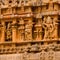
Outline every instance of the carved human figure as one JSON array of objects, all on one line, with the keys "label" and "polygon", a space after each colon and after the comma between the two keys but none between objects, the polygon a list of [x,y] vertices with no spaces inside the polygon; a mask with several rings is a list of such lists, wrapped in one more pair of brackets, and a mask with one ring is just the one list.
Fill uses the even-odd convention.
[{"label": "carved human figure", "polygon": [[8,23],[6,31],[6,39],[12,39],[12,32],[11,27],[11,23]]},{"label": "carved human figure", "polygon": [[34,32],[36,35],[36,40],[41,40],[42,38],[42,23],[40,19],[37,24],[35,26],[36,30]]},{"label": "carved human figure", "polygon": [[25,29],[25,39],[27,40],[31,40],[31,32],[30,31],[32,30],[28,29]]},{"label": "carved human figure", "polygon": [[54,29],[53,25],[53,21],[49,15],[46,20],[44,17],[43,25],[44,31],[45,29],[44,35],[45,33],[44,38],[45,39],[49,39],[53,37],[51,36]]},{"label": "carved human figure", "polygon": [[25,39],[27,40],[31,40],[31,34],[32,30],[30,24],[27,24],[25,27]]}]

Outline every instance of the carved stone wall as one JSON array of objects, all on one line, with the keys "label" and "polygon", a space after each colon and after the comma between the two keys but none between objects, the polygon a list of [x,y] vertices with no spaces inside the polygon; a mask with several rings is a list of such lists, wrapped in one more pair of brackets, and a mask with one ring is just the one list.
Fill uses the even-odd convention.
[{"label": "carved stone wall", "polygon": [[54,52],[54,56],[53,54],[52,56],[53,52],[50,56],[50,53],[47,54],[46,52],[43,57],[43,53],[39,54],[41,53],[27,53],[24,57],[24,54],[12,54],[4,55],[0,55],[0,60],[5,60],[3,59],[8,60],[8,59],[11,60],[26,60],[24,59],[29,60],[60,60],[60,52]]},{"label": "carved stone wall", "polygon": [[[10,24],[8,24],[10,21],[12,23],[11,26],[11,28],[14,23],[15,28],[14,29],[12,28],[9,29],[12,31],[15,29],[14,33],[12,33],[10,35],[12,34],[11,39],[12,40],[14,41],[14,36],[13,35],[17,36],[15,37],[15,41],[18,41],[17,40],[17,39],[21,41],[34,40],[51,40],[49,39],[54,40],[52,39],[56,40],[60,38],[59,37],[60,34],[57,33],[59,33],[58,28],[59,30],[59,19],[60,21],[59,16],[60,16],[59,13],[59,1],[54,1],[52,0],[53,1],[47,0],[47,2],[40,0],[42,1],[37,0],[39,1],[36,0],[32,1],[25,0],[27,1],[23,0],[20,1],[18,0],[11,1],[13,0],[6,0],[8,1],[4,0],[1,0],[0,3],[0,8],[1,6],[0,11],[0,17],[1,15],[0,19],[2,24],[3,20],[5,25],[6,25],[5,23],[7,23],[7,24],[8,25]],[[6,33],[9,32],[8,30]],[[56,2],[57,4],[54,3]],[[3,34],[2,32],[1,34]],[[34,35],[35,33],[35,37]],[[5,27],[4,28],[5,30]],[[5,42],[5,39],[4,40]],[[9,26],[6,27],[9,28],[7,27]]]},{"label": "carved stone wall", "polygon": [[0,60],[7,60],[7,59],[11,60],[15,59],[16,60],[59,60],[60,58],[59,54],[60,56],[60,0],[0,0]]}]

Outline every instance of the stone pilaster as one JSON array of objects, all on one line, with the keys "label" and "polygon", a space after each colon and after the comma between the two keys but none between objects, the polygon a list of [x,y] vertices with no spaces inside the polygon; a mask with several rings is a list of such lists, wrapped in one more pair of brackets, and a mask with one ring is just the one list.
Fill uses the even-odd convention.
[{"label": "stone pilaster", "polygon": [[32,40],[32,25],[33,27],[32,23],[33,24],[31,20],[29,20],[27,24],[25,26],[25,40]]},{"label": "stone pilaster", "polygon": [[4,42],[5,40],[5,23],[6,22],[2,21],[2,27],[3,25],[2,29],[2,33],[1,42]]},{"label": "stone pilaster", "polygon": [[17,35],[17,31],[16,28],[17,28],[16,24],[16,20],[17,19],[13,20],[12,27],[12,38],[13,42],[16,42],[17,41],[17,37],[16,39]]},{"label": "stone pilaster", "polygon": [[55,27],[53,35],[55,41],[56,40],[58,39],[58,25],[59,25],[57,21],[58,21],[58,17],[54,17],[53,21],[54,21],[53,25],[54,23],[54,29]]},{"label": "stone pilaster", "polygon": [[25,36],[24,32],[25,34],[24,29],[24,20],[22,19],[20,19],[19,22],[18,34],[18,38],[19,42],[24,41],[25,37],[24,34]]}]

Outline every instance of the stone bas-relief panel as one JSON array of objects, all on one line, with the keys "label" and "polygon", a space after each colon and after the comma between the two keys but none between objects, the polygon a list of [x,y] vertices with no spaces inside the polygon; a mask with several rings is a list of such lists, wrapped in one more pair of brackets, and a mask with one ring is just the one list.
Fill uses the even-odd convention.
[{"label": "stone bas-relief panel", "polygon": [[[25,56],[25,53],[15,54],[2,55],[0,55],[0,60],[9,60],[7,59],[11,60],[60,60],[60,52],[55,52],[53,58],[51,54],[50,56],[48,52],[47,51],[44,55],[41,53],[27,53]],[[42,57],[42,55],[43,55],[43,56]],[[51,59],[50,58],[51,56]]]},{"label": "stone bas-relief panel", "polygon": [[[0,16],[1,22],[2,26],[3,25],[2,29],[3,27],[2,31],[3,30],[1,34],[2,34],[2,37],[4,35],[1,40],[5,41],[5,39],[6,38],[6,43],[8,40],[8,42],[11,41],[16,42],[17,41],[18,42],[23,41],[38,40],[55,40],[60,39],[59,24],[60,26],[59,22],[60,18],[58,17],[60,16],[59,13],[59,8],[58,8],[60,3],[54,4],[54,2],[55,0],[50,1],[50,0],[45,1],[43,0],[44,1],[40,0],[33,0],[35,1],[29,0],[24,1],[26,0],[1,0],[0,3],[0,8],[1,6],[0,13],[1,18]],[[6,32],[5,31],[4,29],[5,29],[4,25],[5,26],[6,24]],[[11,26],[9,25],[13,25],[13,27]],[[6,35],[6,37],[5,37],[5,33],[6,33]],[[43,7],[40,6],[45,6]],[[11,21],[13,22],[10,22]],[[10,24],[11,23],[13,24]]]},{"label": "stone bas-relief panel", "polygon": [[[33,0],[35,1],[29,0],[0,0],[0,60],[60,60],[60,45],[59,47],[60,41],[60,16],[59,12],[60,10],[60,6],[59,8],[60,3],[59,3],[60,1],[56,0],[46,0],[48,1],[42,0]],[[53,44],[58,44],[58,46],[56,45]],[[48,46],[45,46],[46,44]],[[52,44],[54,45],[49,45]],[[43,44],[44,46],[42,46]]]}]

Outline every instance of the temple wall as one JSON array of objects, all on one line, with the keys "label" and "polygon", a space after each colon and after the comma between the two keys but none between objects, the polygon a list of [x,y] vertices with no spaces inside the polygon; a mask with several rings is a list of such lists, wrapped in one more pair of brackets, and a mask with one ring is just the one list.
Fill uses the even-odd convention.
[{"label": "temple wall", "polygon": [[60,60],[60,0],[1,0],[0,3],[0,60],[14,60],[12,59],[17,60]]},{"label": "temple wall", "polygon": [[[54,52],[54,55],[50,54],[52,55],[49,55],[49,52],[45,52],[44,56],[43,53],[41,56],[41,53],[27,53],[25,56],[24,53],[18,54],[19,53],[15,54],[9,54],[7,55],[8,54],[4,55],[0,55],[0,60],[26,60],[24,59],[29,60],[60,60],[60,52]],[[43,56],[42,57],[42,55],[43,55]]]}]

